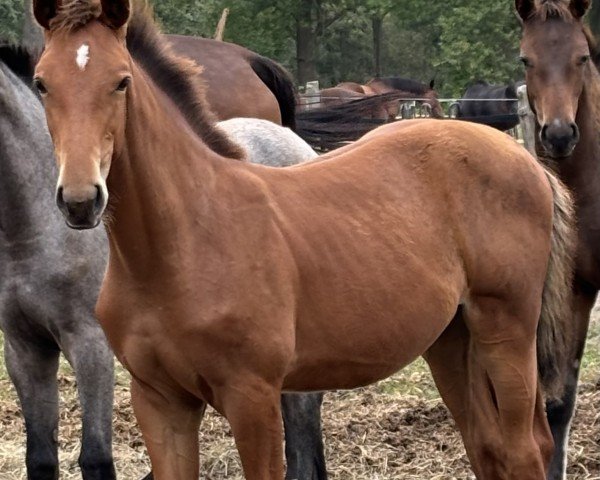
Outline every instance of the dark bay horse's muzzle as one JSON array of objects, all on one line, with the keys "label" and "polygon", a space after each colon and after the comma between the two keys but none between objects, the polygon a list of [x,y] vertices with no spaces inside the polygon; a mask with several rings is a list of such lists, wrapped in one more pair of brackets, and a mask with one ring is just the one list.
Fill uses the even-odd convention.
[{"label": "dark bay horse's muzzle", "polygon": [[102,214],[106,205],[106,200],[100,186],[96,185],[84,194],[80,193],[76,195],[68,192],[62,187],[58,187],[56,195],[56,202],[59,209],[65,217],[67,225],[74,229],[90,229],[96,227],[100,222]]},{"label": "dark bay horse's muzzle", "polygon": [[579,129],[575,123],[554,121],[550,125],[547,124],[542,127],[540,133],[540,139],[544,147],[552,157],[557,158],[566,157],[572,153],[580,138]]}]

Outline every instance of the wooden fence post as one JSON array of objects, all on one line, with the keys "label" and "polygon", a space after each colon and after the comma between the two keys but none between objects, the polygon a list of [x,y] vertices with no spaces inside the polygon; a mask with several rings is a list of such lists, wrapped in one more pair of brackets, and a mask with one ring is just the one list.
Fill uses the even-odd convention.
[{"label": "wooden fence post", "polygon": [[518,103],[518,113],[523,133],[524,145],[527,150],[533,155],[536,156],[535,143],[535,117],[531,109],[529,104],[526,85],[522,85],[517,89]]}]

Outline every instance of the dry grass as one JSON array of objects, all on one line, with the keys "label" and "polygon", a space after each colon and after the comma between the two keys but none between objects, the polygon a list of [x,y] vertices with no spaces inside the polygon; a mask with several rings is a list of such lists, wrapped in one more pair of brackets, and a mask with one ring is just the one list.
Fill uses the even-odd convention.
[{"label": "dry grass", "polygon": [[[350,392],[327,394],[323,412],[326,450],[331,479],[463,479],[472,478],[462,444],[446,409],[440,401],[424,362],[420,361],[391,378],[371,387]],[[569,455],[569,480],[600,480],[600,386],[595,383],[600,376],[600,322],[595,322],[591,333],[585,360],[577,414],[573,426],[572,444]],[[117,377],[114,428],[114,452],[120,479],[138,480],[149,471],[148,460],[129,403],[127,374],[120,368]],[[20,409],[2,364],[0,371],[0,480],[24,480],[24,429]],[[204,420],[201,433],[202,479],[241,479],[239,461],[227,422],[210,410]],[[77,465],[80,429],[80,420],[74,381],[68,367],[63,365],[60,372],[61,396],[60,448],[62,479],[81,479]]]}]

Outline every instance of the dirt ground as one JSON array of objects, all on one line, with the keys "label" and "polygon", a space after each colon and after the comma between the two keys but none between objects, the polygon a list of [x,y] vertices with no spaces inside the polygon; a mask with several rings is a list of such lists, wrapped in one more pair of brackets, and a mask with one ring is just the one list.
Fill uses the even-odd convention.
[{"label": "dirt ground", "polygon": [[[418,361],[395,376],[371,387],[349,392],[337,392],[326,395],[323,413],[326,450],[329,471],[331,479],[471,479],[472,474],[459,437],[447,410],[439,398],[424,362]],[[583,368],[578,406],[569,453],[568,480],[600,480],[600,326],[600,305],[595,308],[596,319],[592,327]],[[117,377],[114,425],[114,453],[120,479],[139,480],[149,471],[149,463],[129,402],[127,374],[120,368]],[[0,480],[20,480],[26,478],[24,471],[24,426],[14,390],[7,377],[4,365],[0,362]],[[241,479],[239,460],[227,422],[213,411],[208,411],[202,426],[201,433],[202,480]],[[68,366],[62,365],[60,374],[61,392],[60,453],[62,479],[81,479],[77,465],[79,451],[80,419],[74,380]]]}]

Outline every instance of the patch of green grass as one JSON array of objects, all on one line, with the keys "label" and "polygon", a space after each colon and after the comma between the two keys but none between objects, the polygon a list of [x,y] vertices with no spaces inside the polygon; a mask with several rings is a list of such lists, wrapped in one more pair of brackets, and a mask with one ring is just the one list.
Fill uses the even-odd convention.
[{"label": "patch of green grass", "polygon": [[380,382],[376,387],[379,392],[383,394],[399,396],[413,396],[428,400],[439,398],[439,395],[428,367],[425,361],[420,358],[393,376]]}]

